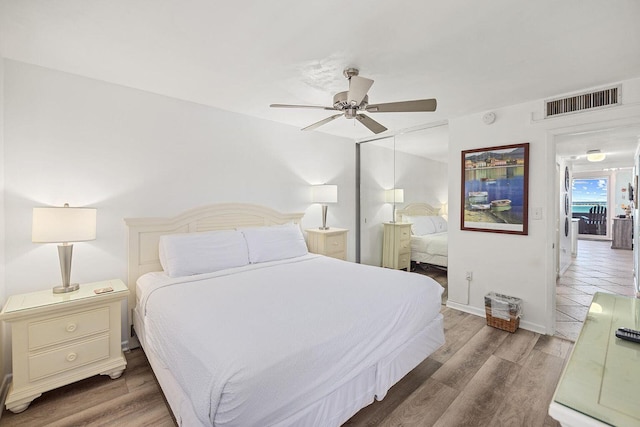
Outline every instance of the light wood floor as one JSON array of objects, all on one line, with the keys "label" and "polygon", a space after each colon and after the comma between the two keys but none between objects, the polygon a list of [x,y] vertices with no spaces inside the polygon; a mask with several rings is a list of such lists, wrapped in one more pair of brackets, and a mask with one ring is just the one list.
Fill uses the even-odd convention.
[{"label": "light wood floor", "polygon": [[[512,334],[486,326],[485,319],[444,307],[446,344],[396,384],[382,401],[376,402],[357,413],[344,426],[559,426],[557,422],[547,415],[547,409],[564,363],[573,343],[556,337],[544,336],[521,329]],[[128,365],[122,377],[114,381],[104,376],[96,376],[44,394],[33,402],[25,412],[17,415],[4,410],[0,422],[0,426],[175,426],[174,421],[143,352],[139,349],[126,353]]]}]

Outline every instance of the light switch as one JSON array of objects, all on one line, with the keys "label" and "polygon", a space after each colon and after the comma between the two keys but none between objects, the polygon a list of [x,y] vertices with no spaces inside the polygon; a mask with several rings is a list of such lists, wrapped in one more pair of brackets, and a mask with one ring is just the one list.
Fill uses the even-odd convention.
[{"label": "light switch", "polygon": [[537,207],[533,208],[533,219],[536,220],[541,220],[542,218],[542,208],[540,207]]}]

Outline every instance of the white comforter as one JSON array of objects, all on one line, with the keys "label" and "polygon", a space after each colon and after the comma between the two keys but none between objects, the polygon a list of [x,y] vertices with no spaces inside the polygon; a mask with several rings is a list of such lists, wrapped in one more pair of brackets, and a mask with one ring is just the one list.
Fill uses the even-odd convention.
[{"label": "white comforter", "polygon": [[411,249],[412,253],[425,253],[431,255],[437,255],[447,257],[448,255],[448,232],[440,232],[442,233],[437,233],[419,236],[411,236]]},{"label": "white comforter", "polygon": [[139,310],[143,313],[147,340],[190,398],[196,414],[204,424],[219,426],[265,426],[285,422],[283,413],[293,414],[326,395],[406,342],[439,314],[442,288],[430,278],[421,275],[345,262],[321,256],[309,255],[289,260],[253,265],[210,274],[171,279],[161,273],[149,273],[138,280]]}]

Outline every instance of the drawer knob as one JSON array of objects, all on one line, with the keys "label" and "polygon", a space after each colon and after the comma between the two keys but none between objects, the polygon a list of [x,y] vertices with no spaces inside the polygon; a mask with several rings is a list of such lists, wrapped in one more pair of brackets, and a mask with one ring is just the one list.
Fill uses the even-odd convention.
[{"label": "drawer knob", "polygon": [[338,246],[340,244],[336,241],[332,243],[334,247],[335,246]]},{"label": "drawer knob", "polygon": [[72,362],[76,360],[77,356],[78,355],[74,352],[70,352],[66,357],[66,360],[70,362]]},{"label": "drawer knob", "polygon": [[71,333],[75,331],[77,327],[75,323],[69,323],[66,327],[66,331]]}]

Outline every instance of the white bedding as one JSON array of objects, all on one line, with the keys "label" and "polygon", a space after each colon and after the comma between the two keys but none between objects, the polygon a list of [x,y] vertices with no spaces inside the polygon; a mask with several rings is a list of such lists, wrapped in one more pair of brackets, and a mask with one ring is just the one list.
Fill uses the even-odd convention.
[{"label": "white bedding", "polygon": [[[188,397],[198,418],[204,425],[227,426],[272,425],[287,424],[287,417],[306,408],[378,363],[404,344],[439,316],[442,287],[427,276],[356,264],[316,255],[307,255],[289,260],[263,263],[200,275],[173,279],[162,273],[148,273],[137,280],[138,314],[144,318],[144,331],[146,343],[173,375]],[[375,394],[382,399],[391,384],[377,380]],[[430,343],[437,347],[443,343],[443,333],[439,330]]]},{"label": "white bedding", "polygon": [[440,232],[442,233],[437,233],[418,236],[415,235],[411,236],[411,253],[414,254],[422,253],[430,255],[442,256],[447,257],[448,253],[448,249],[447,232]]}]

